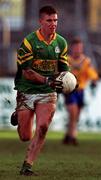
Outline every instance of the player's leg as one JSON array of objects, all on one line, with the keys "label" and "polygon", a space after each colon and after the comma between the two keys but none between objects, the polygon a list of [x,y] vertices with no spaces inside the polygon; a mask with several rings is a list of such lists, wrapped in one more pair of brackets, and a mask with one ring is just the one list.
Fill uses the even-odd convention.
[{"label": "player's leg", "polygon": [[76,139],[78,131],[77,130],[77,124],[79,120],[80,115],[82,107],[83,107],[84,103],[83,100],[84,102],[84,91],[82,90],[78,90],[78,91],[74,93],[74,101],[73,101],[69,104],[67,106],[68,111],[69,115],[69,119],[68,134],[69,134],[71,138],[72,136],[74,140]]},{"label": "player's leg", "polygon": [[31,169],[34,161],[37,157],[44,143],[46,134],[50,123],[54,114],[56,107],[56,105],[52,103],[48,103],[44,104],[37,104],[36,107],[36,128],[34,136],[32,139],[30,144],[27,150],[27,151],[24,163],[23,163],[20,173],[21,175],[25,175],[30,176],[34,174],[35,175],[36,175]]},{"label": "player's leg", "polygon": [[78,143],[76,138],[77,136],[77,125],[79,118],[81,110],[81,109],[83,106],[83,91],[77,91],[73,92],[68,98],[67,96],[66,103],[66,108],[68,112],[69,116],[68,130],[67,131],[63,141],[64,144],[72,144],[77,145]]},{"label": "player's leg", "polygon": [[16,120],[18,127],[17,128],[19,136],[22,141],[26,141],[31,139],[33,134],[32,127],[33,129],[33,124],[34,112],[33,101],[32,103],[30,95],[22,94],[24,93],[17,92],[17,96],[16,99],[17,103],[16,110],[11,117],[11,119],[13,123],[14,126]]},{"label": "player's leg", "polygon": [[[19,136],[22,141],[27,141],[32,139],[33,135],[33,125],[34,111],[26,108],[22,110],[17,110],[18,122],[18,128],[17,128]],[[32,166],[28,163],[25,161],[24,161],[23,165],[20,171],[20,174],[23,175],[29,176],[34,174],[35,176],[35,174],[31,169]]]},{"label": "player's leg", "polygon": [[80,110],[77,104],[71,104],[66,107],[68,111],[69,119],[68,125],[68,129],[66,133],[65,137],[63,141],[64,144],[72,144],[72,142],[75,146],[76,145],[78,144],[76,139],[77,135],[77,123],[79,118],[80,112]]},{"label": "player's leg", "polygon": [[46,134],[50,123],[51,123],[52,119],[53,116],[56,108],[56,104],[54,103],[47,103],[41,104],[42,103],[38,104],[37,103],[36,110],[36,127],[35,134],[32,140],[31,139],[31,144],[29,145],[26,157],[26,161],[30,164],[32,165],[34,160],[36,159],[44,143]]},{"label": "player's leg", "polygon": [[[54,114],[56,107],[56,103],[57,97],[56,93],[49,93],[51,94],[46,94],[40,95],[42,94],[36,95],[36,98],[34,98],[34,102],[35,108],[34,108],[36,115],[36,127],[34,135],[28,148],[24,163],[23,164],[21,169],[20,174],[29,176],[32,175],[33,175],[33,173],[31,169],[33,162],[37,157],[45,140],[45,136],[47,132],[48,128]],[[32,98],[33,100],[33,97]]]},{"label": "player's leg", "polygon": [[69,116],[68,131],[68,135],[71,137],[76,138],[77,136],[77,123],[79,119],[80,111],[80,109],[78,105],[76,104],[70,104],[70,106],[69,104],[67,108],[68,110]]},{"label": "player's leg", "polygon": [[18,122],[18,128],[17,128],[19,136],[22,141],[27,141],[31,139],[33,135],[33,125],[34,111],[32,110],[30,110],[26,108],[22,110],[17,110]]},{"label": "player's leg", "polygon": [[[33,135],[33,125],[34,111],[27,109],[23,109],[25,110],[19,110],[18,113],[18,132],[19,136],[22,141],[27,141],[32,139]],[[32,165],[30,164],[25,161],[24,162],[20,171],[20,174],[23,175],[29,176],[35,174],[33,175],[37,175],[31,170]]]}]

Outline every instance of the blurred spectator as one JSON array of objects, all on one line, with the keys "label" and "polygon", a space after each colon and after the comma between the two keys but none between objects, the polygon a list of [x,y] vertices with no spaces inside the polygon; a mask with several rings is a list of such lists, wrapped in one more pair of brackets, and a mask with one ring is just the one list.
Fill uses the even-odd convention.
[{"label": "blurred spectator", "polygon": [[96,82],[98,79],[98,74],[95,68],[91,63],[91,62],[90,58],[85,55],[84,50],[84,45],[83,41],[80,38],[76,37],[78,38],[74,38],[70,45],[70,55],[68,58],[70,65],[71,71],[77,78],[79,86],[78,87],[76,90],[69,94],[64,94],[66,108],[69,114],[69,121],[67,130],[63,140],[63,144],[67,144],[78,145],[77,136],[77,125],[79,118],[82,107],[83,109],[84,103],[84,90],[86,87],[89,81],[91,80],[91,87],[93,90],[96,86]]}]

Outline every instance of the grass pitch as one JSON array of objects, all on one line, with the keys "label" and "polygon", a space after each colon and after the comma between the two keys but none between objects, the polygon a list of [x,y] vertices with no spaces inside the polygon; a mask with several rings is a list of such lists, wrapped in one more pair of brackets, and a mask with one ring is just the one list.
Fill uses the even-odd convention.
[{"label": "grass pitch", "polygon": [[37,160],[33,166],[33,170],[38,174],[38,176],[30,177],[24,177],[19,175],[19,171],[22,164],[28,143],[24,143],[20,142],[16,131],[0,131],[0,180],[21,180],[25,179],[30,180],[101,180],[101,133],[80,133],[78,137],[79,139],[80,144],[78,147],[70,146],[66,146],[61,143],[63,137],[63,133],[59,132],[48,132],[45,145],[44,146]]}]

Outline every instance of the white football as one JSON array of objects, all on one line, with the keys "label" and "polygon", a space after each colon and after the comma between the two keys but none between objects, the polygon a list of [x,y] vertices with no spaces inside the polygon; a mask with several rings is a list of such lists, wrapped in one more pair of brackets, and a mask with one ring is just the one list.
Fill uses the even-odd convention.
[{"label": "white football", "polygon": [[73,91],[76,87],[77,83],[77,80],[75,76],[70,72],[61,72],[60,75],[55,79],[58,80],[59,80],[63,82],[63,92],[65,93],[69,93]]}]

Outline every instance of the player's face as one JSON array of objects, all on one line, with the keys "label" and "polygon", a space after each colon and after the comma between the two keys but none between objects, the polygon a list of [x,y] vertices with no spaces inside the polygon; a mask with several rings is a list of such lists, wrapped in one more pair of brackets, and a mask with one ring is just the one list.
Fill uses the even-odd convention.
[{"label": "player's face", "polygon": [[83,52],[83,43],[77,43],[79,44],[74,44],[71,48],[71,52],[73,56],[73,57],[77,58],[81,57],[80,56]]},{"label": "player's face", "polygon": [[57,14],[50,14],[52,15],[43,14],[41,18],[40,19],[41,28],[44,33],[47,34],[51,35],[51,34],[55,33],[57,27],[57,23],[58,17],[57,19]]}]

